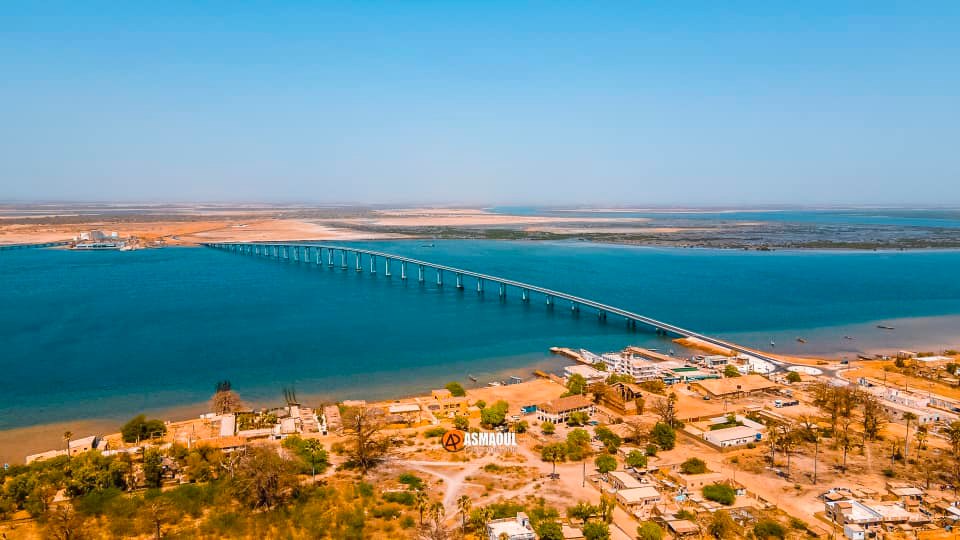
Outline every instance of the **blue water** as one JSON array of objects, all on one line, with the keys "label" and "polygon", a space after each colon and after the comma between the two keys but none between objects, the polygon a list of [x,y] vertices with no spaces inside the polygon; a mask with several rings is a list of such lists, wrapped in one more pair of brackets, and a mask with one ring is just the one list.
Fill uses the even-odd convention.
[{"label": "blue water", "polygon": [[[160,410],[207,400],[217,380],[228,379],[250,403],[278,402],[284,385],[294,385],[300,395],[329,399],[380,397],[425,390],[472,373],[484,380],[510,373],[527,376],[532,364],[561,366],[561,361],[546,359],[550,346],[585,347],[602,351],[637,344],[665,349],[676,348],[669,340],[647,333],[627,333],[619,320],[599,325],[591,312],[575,317],[563,304],[547,311],[540,298],[523,305],[515,291],[502,303],[492,288],[479,298],[472,280],[459,292],[448,275],[444,289],[437,289],[432,273],[424,285],[400,280],[397,266],[393,278],[337,269],[259,259],[202,248],[172,248],[131,252],[72,252],[64,250],[17,250],[0,254],[0,281],[4,289],[0,307],[0,429],[79,418],[125,418],[140,410]],[[860,347],[870,342],[869,332],[888,335],[862,323],[897,318],[960,315],[960,252],[757,252],[645,248],[576,243],[444,241],[431,248],[418,241],[352,243],[522,280],[609,303],[707,333],[734,337],[754,346],[765,346],[770,336],[778,336],[779,351],[800,345],[780,342],[807,328],[815,338],[857,327]],[[826,337],[807,346],[829,351],[852,346]],[[956,335],[954,327],[937,330]]]}]

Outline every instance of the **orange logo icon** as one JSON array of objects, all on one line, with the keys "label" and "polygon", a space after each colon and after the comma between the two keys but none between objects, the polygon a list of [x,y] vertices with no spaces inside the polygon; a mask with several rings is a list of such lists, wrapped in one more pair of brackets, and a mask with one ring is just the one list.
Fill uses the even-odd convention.
[{"label": "orange logo icon", "polygon": [[464,447],[465,435],[463,431],[457,430],[452,430],[445,432],[441,439],[441,443],[444,449],[449,452],[456,452],[462,450]]}]

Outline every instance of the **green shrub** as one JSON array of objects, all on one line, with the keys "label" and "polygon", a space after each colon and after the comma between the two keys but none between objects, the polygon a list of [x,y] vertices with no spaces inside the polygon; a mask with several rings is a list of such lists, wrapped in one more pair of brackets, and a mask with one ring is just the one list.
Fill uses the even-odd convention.
[{"label": "green shrub", "polygon": [[399,476],[399,482],[408,486],[408,489],[420,490],[424,489],[425,485],[424,481],[419,477],[413,474],[409,473],[404,473]]},{"label": "green shrub", "polygon": [[424,433],[424,437],[429,438],[433,438],[442,436],[447,431],[446,427],[438,426],[427,429]]},{"label": "green shrub", "polygon": [[415,502],[415,497],[413,492],[407,491],[393,491],[389,492],[385,492],[382,496],[383,500],[389,503],[395,503],[407,506],[412,506]]},{"label": "green shrub", "polygon": [[450,392],[452,396],[458,397],[462,397],[466,395],[466,392],[462,386],[459,382],[452,381],[446,384],[445,388]]},{"label": "green shrub", "polygon": [[759,540],[766,540],[772,538],[783,539],[786,534],[785,528],[779,523],[768,518],[762,518],[754,526],[753,530],[755,537]]},{"label": "green shrub", "polygon": [[703,486],[703,495],[706,499],[726,505],[732,505],[736,499],[736,492],[729,484],[718,483]]},{"label": "green shrub", "polygon": [[692,456],[681,464],[681,471],[686,474],[702,474],[707,472],[707,467],[705,462],[701,459]]}]

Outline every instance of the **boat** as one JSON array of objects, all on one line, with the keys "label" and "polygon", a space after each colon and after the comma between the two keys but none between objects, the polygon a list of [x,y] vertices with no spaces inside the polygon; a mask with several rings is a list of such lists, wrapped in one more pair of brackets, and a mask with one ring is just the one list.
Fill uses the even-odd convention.
[{"label": "boat", "polygon": [[497,381],[495,381],[488,383],[488,386],[491,387],[500,387],[501,385],[501,383]]},{"label": "boat", "polygon": [[435,247],[435,244],[433,243],[429,243],[431,244],[422,244],[421,247],[426,247],[431,248]]},{"label": "boat", "polygon": [[884,330],[894,330],[895,328],[891,326],[883,325],[877,325],[877,328]]},{"label": "boat", "polygon": [[851,337],[853,336],[846,335],[845,334],[844,339],[850,340],[854,340],[855,338]]},{"label": "boat", "polygon": [[797,342],[802,343],[806,343],[807,341],[801,337],[797,337],[796,340]]},{"label": "boat", "polygon": [[775,347],[775,341],[773,340],[770,341],[770,346],[773,347]]},{"label": "boat", "polygon": [[477,382],[478,380],[476,377],[471,374],[467,377],[473,382]]}]

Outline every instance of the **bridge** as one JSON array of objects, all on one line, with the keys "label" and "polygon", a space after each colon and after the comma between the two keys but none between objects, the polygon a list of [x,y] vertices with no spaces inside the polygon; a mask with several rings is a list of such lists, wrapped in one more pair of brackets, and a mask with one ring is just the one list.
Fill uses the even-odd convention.
[{"label": "bridge", "polygon": [[12,244],[0,245],[0,251],[5,250],[23,249],[42,248],[55,247],[60,246],[69,245],[71,241],[57,241],[53,242],[24,244]]},{"label": "bridge", "polygon": [[604,321],[611,315],[622,318],[629,329],[636,329],[638,324],[650,327],[658,334],[691,338],[769,362],[775,366],[782,367],[788,364],[782,360],[752,349],[610,305],[532,284],[477,272],[388,253],[354,247],[322,244],[292,243],[205,243],[204,246],[236,253],[307,264],[324,265],[349,269],[351,261],[356,272],[363,272],[366,265],[372,275],[377,273],[379,260],[383,261],[383,276],[392,277],[392,263],[399,263],[401,281],[409,279],[408,269],[415,269],[418,282],[426,282],[428,268],[434,275],[437,286],[443,287],[446,274],[454,277],[456,289],[465,289],[465,277],[473,279],[478,293],[483,293],[488,283],[497,287],[499,296],[505,299],[510,288],[519,290],[522,302],[530,302],[532,293],[543,296],[548,307],[554,307],[558,301],[568,302],[572,312],[579,313],[583,307],[594,310],[599,320]]}]

